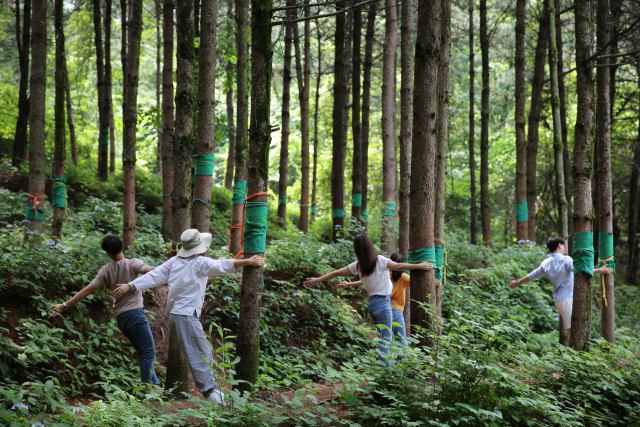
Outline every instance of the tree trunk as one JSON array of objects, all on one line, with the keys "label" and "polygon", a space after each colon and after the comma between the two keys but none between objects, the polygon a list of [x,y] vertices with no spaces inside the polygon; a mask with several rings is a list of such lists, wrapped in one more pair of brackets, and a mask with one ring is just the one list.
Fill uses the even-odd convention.
[{"label": "tree trunk", "polygon": [[201,0],[194,0],[194,37],[199,38],[201,35],[200,31],[201,15]]},{"label": "tree trunk", "polygon": [[98,178],[101,180],[106,180],[108,175],[109,137],[109,112],[106,99],[107,97],[107,91],[104,66],[105,62],[103,47],[102,32],[102,25],[100,0],[93,0],[93,9],[94,31],[97,71],[97,75],[99,122],[98,155]]},{"label": "tree trunk", "polygon": [[[599,232],[613,235],[611,156],[610,72],[606,66],[598,69],[596,78],[597,96],[596,126],[597,132],[598,162],[597,168],[599,208],[598,212]],[[614,275],[602,275],[600,310],[601,316],[600,333],[602,337],[610,343],[615,345],[615,312],[614,289]],[[610,11],[609,0],[597,0],[597,50],[604,55],[610,54],[610,50],[607,46],[610,38]],[[610,257],[605,250],[598,252],[599,261],[605,265],[608,261],[601,261]],[[598,65],[607,65],[611,60],[607,58],[598,58]],[[615,260],[611,263],[615,265]]]},{"label": "tree trunk", "polygon": [[362,193],[362,126],[360,113],[361,107],[360,103],[361,91],[361,44],[362,22],[362,10],[359,8],[354,11],[353,40],[353,48],[352,59],[353,63],[352,76],[352,137],[353,141],[352,174],[352,218],[360,218],[361,213]]},{"label": "tree trunk", "polygon": [[555,166],[556,188],[556,194],[558,205],[558,232],[565,240],[568,239],[568,223],[567,204],[564,179],[563,148],[559,97],[557,67],[557,46],[555,36],[555,5],[551,4],[549,14],[550,19],[549,32],[549,59],[552,105],[553,127],[554,144],[553,142]]},{"label": "tree trunk", "polygon": [[396,210],[395,206],[397,186],[397,152],[395,128],[395,103],[396,99],[395,88],[395,58],[397,47],[397,14],[394,0],[385,0],[385,40],[383,45],[382,88],[382,140],[383,172],[382,195],[383,200],[381,250],[390,255],[396,251],[395,227],[396,221]]},{"label": "tree trunk", "polygon": [[[286,230],[287,199],[288,173],[289,145],[290,125],[290,87],[292,78],[291,73],[291,60],[292,56],[291,52],[293,37],[293,26],[298,24],[286,24],[284,44],[283,83],[281,119],[282,123],[279,171],[279,181],[278,190],[279,200],[277,213],[280,220],[280,225],[283,230]],[[288,20],[295,18],[296,9],[287,9]],[[295,2],[291,0],[287,0],[287,6],[294,6]]]},{"label": "tree trunk", "polygon": [[[449,78],[451,42],[451,0],[441,0],[442,9],[441,18],[440,65],[438,79],[438,97],[437,138],[436,159],[435,194],[434,237],[439,240],[434,242],[439,246],[445,246],[445,232],[446,172],[446,163],[448,151],[448,117],[450,100],[449,99]],[[436,318],[438,335],[443,335],[440,325],[441,313],[441,301],[442,289],[441,285],[436,285]],[[440,277],[436,277],[443,285],[446,281],[446,272],[443,267]]]},{"label": "tree trunk", "polygon": [[[32,207],[34,216],[40,210],[44,211],[45,178],[46,161],[45,133],[45,117],[47,58],[47,36],[46,31],[47,9],[46,0],[34,0],[32,14],[33,26],[31,38],[31,62],[30,91],[29,130],[29,181],[27,205]],[[30,220],[30,229],[39,233],[43,232],[42,215]]]},{"label": "tree trunk", "polygon": [[72,113],[72,107],[70,91],[70,86],[68,72],[68,67],[66,61],[66,54],[65,56],[65,81],[66,103],[67,122],[69,129],[71,151],[73,164],[77,167],[78,165],[78,161],[77,144],[75,130]]},{"label": "tree trunk", "polygon": [[[593,55],[593,36],[591,25],[593,12],[589,3],[585,0],[575,0],[575,9],[576,69],[577,73],[576,80],[578,99],[574,143],[573,179],[574,185],[574,225],[575,233],[592,232],[593,210],[591,195],[591,178],[593,171],[590,159],[592,151],[591,142],[594,137],[594,113],[593,109],[594,99],[594,92],[593,63],[587,59]],[[592,299],[591,285],[592,276],[585,272],[581,272],[574,277],[574,288],[573,307],[571,324],[570,345],[575,351],[588,351],[591,337]]]},{"label": "tree trunk", "polygon": [[[332,207],[333,229],[333,240],[337,241],[337,231],[344,226],[344,187],[343,158],[345,154],[343,149],[344,111],[346,89],[345,74],[345,31],[346,21],[345,12],[336,14],[335,41],[334,74],[333,94],[334,98],[333,112],[332,153],[331,189]],[[344,9],[345,5],[344,1],[339,1],[335,7],[339,10]]]},{"label": "tree trunk", "polygon": [[[247,71],[248,39],[249,0],[236,0],[236,43],[237,59],[236,63],[237,77],[237,107],[236,130],[235,175],[235,184],[246,182],[246,171],[248,143],[247,132],[248,102]],[[241,202],[233,205],[232,222],[234,227],[231,231],[230,251],[235,255],[241,251],[240,239],[241,237],[240,225],[242,221],[243,204]],[[242,198],[246,197],[245,193]]]},{"label": "tree trunk", "polygon": [[[271,138],[270,120],[270,83],[272,73],[271,24],[273,2],[269,0],[252,0],[252,10],[261,12],[252,14],[251,23],[252,42],[251,61],[251,99],[250,152],[247,164],[248,178],[247,194],[252,195],[267,191],[269,160],[269,150]],[[241,296],[237,346],[237,354],[241,359],[236,366],[237,378],[244,381],[237,386],[240,391],[251,390],[251,385],[257,382],[259,367],[259,339],[261,296],[263,284],[263,267],[244,267],[241,289]],[[267,196],[258,196],[251,200],[257,202],[266,202]],[[246,253],[245,258],[255,254]]]},{"label": "tree trunk", "polygon": [[[65,103],[66,92],[65,89],[66,66],[65,45],[64,24],[63,20],[64,8],[63,0],[56,0],[54,14],[55,50],[55,94],[54,119],[55,123],[54,138],[55,143],[53,169],[52,174],[54,178],[64,178],[66,154]],[[65,207],[59,206],[53,206],[52,236],[56,238],[62,238],[62,230],[65,212]]]},{"label": "tree trunk", "polygon": [[[197,138],[195,148],[196,155],[214,154],[215,128],[215,84],[217,12],[217,0],[201,0],[200,23],[202,31],[200,37],[198,95],[198,121]],[[211,209],[200,200],[204,200],[210,206],[211,202],[212,186],[213,179],[212,175],[205,175],[195,174],[195,180],[192,207],[192,228],[196,228],[201,232],[209,232]]]},{"label": "tree trunk", "polygon": [[316,83],[314,119],[314,148],[313,161],[314,163],[312,185],[312,195],[311,208],[312,220],[316,218],[317,208],[316,202],[317,200],[317,177],[318,143],[319,145],[318,136],[319,112],[319,101],[322,72],[322,40],[319,26],[316,19],[316,23],[318,46],[318,67]]},{"label": "tree trunk", "polygon": [[[631,175],[629,187],[628,228],[628,246],[629,258],[627,270],[627,285],[636,285],[637,280],[638,262],[638,252],[639,252],[637,235],[638,199],[639,193],[638,182],[640,178],[640,117],[639,115],[638,135],[634,145],[634,154],[633,161],[631,165]],[[638,78],[637,85],[640,90],[640,61],[636,65]]]},{"label": "tree trunk", "polygon": [[[563,68],[563,58],[562,27],[560,15],[562,9],[561,4],[561,0],[554,0],[556,13],[555,18],[555,23],[556,41],[558,56],[557,66],[558,72],[558,86],[560,101],[560,113],[563,148],[563,159],[564,173],[565,191],[567,203],[568,231],[569,235],[568,244],[568,250],[571,254],[573,250],[573,222],[571,196],[570,164],[570,160],[568,148],[568,134],[566,114],[566,101]],[[534,241],[533,235],[529,238]]]},{"label": "tree trunk", "polygon": [[172,198],[171,194],[173,190],[173,149],[174,127],[173,80],[173,48],[174,0],[163,0],[163,78],[162,101],[163,115],[162,150],[163,172],[162,178],[163,184],[162,229],[162,235],[165,242],[171,241],[172,235]]},{"label": "tree trunk", "polygon": [[[438,91],[440,59],[441,1],[437,0],[430,2],[420,2],[418,8],[418,28],[415,54],[414,101],[414,113],[411,175],[410,250],[414,251],[434,246],[435,173],[437,140],[436,135],[438,120]],[[412,300],[424,304],[435,305],[435,281],[434,270],[413,270],[411,280],[411,292]],[[436,312],[415,305],[411,313],[411,324],[421,326],[431,332],[436,332]],[[422,337],[422,345],[429,345],[433,342],[428,334]],[[422,259],[413,259],[409,261],[425,261]]]},{"label": "tree trunk", "polygon": [[[516,156],[516,205],[527,201],[527,195],[526,170],[527,163],[526,150],[525,125],[525,100],[526,96],[525,77],[525,34],[526,0],[516,0],[515,51],[515,122]],[[517,227],[516,236],[518,241],[523,241],[528,240],[528,216],[526,219],[522,218],[517,218]]]},{"label": "tree trunk", "polygon": [[107,147],[109,151],[109,164],[108,169],[111,174],[115,173],[115,160],[116,154],[114,134],[113,106],[112,85],[111,49],[111,34],[112,12],[112,0],[105,0],[105,17],[104,21],[105,31],[105,38],[104,42],[105,52],[105,75],[104,79],[105,85],[104,93],[105,99],[106,119],[108,123],[109,131],[109,146]]},{"label": "tree trunk", "polygon": [[[156,85],[156,110],[158,115],[160,115],[161,109],[161,53],[161,4],[160,0],[155,0],[156,28],[156,79],[155,83]],[[160,174],[162,173],[162,133],[159,128],[156,155],[156,172]]]},{"label": "tree trunk", "polygon": [[546,0],[543,3],[543,8],[539,20],[539,26],[536,45],[532,83],[531,98],[528,121],[528,127],[526,155],[527,160],[526,169],[526,183],[528,212],[528,239],[535,241],[535,213],[537,197],[537,189],[536,176],[540,118],[542,106],[542,92],[545,68],[545,63],[548,56],[547,49],[550,29],[549,10],[549,2]]},{"label": "tree trunk", "polygon": [[[409,234],[410,190],[410,179],[412,147],[413,107],[413,18],[413,8],[409,6],[402,6],[401,11],[401,99],[400,166],[399,219],[399,230],[398,249],[404,258],[408,258]],[[408,286],[405,290],[405,305],[403,314],[407,335],[410,336],[410,289]]]},{"label": "tree trunk", "polygon": [[17,166],[28,157],[28,128],[30,113],[29,109],[30,103],[28,92],[29,84],[29,62],[31,42],[31,0],[25,0],[23,8],[23,18],[22,35],[20,29],[20,9],[19,0],[16,0],[16,37],[18,48],[20,76],[18,104],[18,115],[14,139],[12,158],[12,165]]},{"label": "tree trunk", "polygon": [[471,244],[477,245],[477,205],[476,182],[475,140],[475,73],[474,50],[474,25],[473,10],[474,4],[472,1],[469,5],[469,84],[469,157],[470,179],[470,195],[471,199],[470,218],[470,222]]},{"label": "tree trunk", "polygon": [[[341,169],[345,174],[346,162],[347,144],[349,129],[350,95],[351,84],[353,49],[352,51],[353,28],[353,23],[354,19],[353,12],[351,8],[346,15],[345,35],[344,72],[344,77],[345,91],[342,110],[343,114],[342,149],[342,154],[343,152]],[[344,194],[344,185],[347,179],[343,179],[343,196]],[[350,2],[347,1],[344,5],[349,6]],[[346,218],[346,210],[344,213]]]},{"label": "tree trunk", "polygon": [[487,11],[486,0],[480,0],[480,36],[482,56],[482,86],[481,109],[481,169],[480,174],[481,222],[483,241],[483,245],[487,246],[491,245],[490,212],[489,205],[488,173],[489,161],[489,98],[490,92],[489,69],[489,39],[487,31]]},{"label": "tree trunk", "polygon": [[[194,0],[182,0],[176,3],[177,56],[175,105],[176,111],[173,150],[173,173],[172,206],[172,256],[176,254],[176,246],[173,242],[180,242],[181,233],[189,228],[191,197],[190,191],[191,187],[191,160],[194,147],[193,122],[194,65],[195,59],[194,32]],[[174,354],[174,364],[167,365],[167,377],[164,389],[178,387],[173,394],[188,390],[185,358],[177,355],[181,351],[176,340],[170,340],[169,352]]]},{"label": "tree trunk", "polygon": [[[229,190],[232,190],[233,182],[235,160],[236,140],[234,121],[233,90],[233,85],[232,70],[235,70],[230,60],[226,65],[226,74],[229,88],[226,94],[227,120],[228,128],[228,142],[229,146],[224,186]],[[230,23],[234,20],[234,0],[228,0],[228,19]]]},{"label": "tree trunk", "polygon": [[120,0],[121,18],[121,65],[123,77],[122,86],[123,84],[122,93],[122,106],[123,112],[126,107],[125,104],[127,97],[126,91],[127,87],[126,85],[127,81],[126,77],[127,73],[127,41],[128,29],[127,0]]},{"label": "tree trunk", "polygon": [[[308,233],[309,193],[309,97],[310,73],[310,64],[311,60],[310,51],[310,22],[308,19],[304,22],[304,72],[302,69],[302,62],[297,24],[294,24],[295,36],[296,68],[301,116],[301,189],[299,229],[303,232]],[[306,6],[304,12],[306,17],[310,17],[310,10]],[[307,0],[305,4],[309,4]]]},{"label": "tree trunk", "polygon": [[367,18],[367,28],[365,36],[365,52],[363,68],[362,103],[362,185],[362,195],[361,216],[364,224],[366,224],[368,217],[368,163],[370,116],[371,80],[371,73],[373,62],[373,49],[375,26],[376,8],[376,4],[372,3],[369,7]]}]

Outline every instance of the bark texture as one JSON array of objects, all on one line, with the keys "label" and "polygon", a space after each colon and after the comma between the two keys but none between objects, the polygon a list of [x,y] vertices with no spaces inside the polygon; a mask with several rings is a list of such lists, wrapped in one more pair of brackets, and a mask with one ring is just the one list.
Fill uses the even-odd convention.
[{"label": "bark texture", "polygon": [[[343,159],[345,155],[343,143],[344,137],[344,110],[346,92],[345,69],[345,31],[346,21],[345,12],[336,14],[335,35],[334,80],[333,90],[334,102],[333,108],[332,155],[331,188],[332,211],[340,210],[344,210],[344,186]],[[336,213],[332,214],[333,220],[333,240],[337,241],[337,231],[344,226],[344,214],[336,216]],[[335,7],[339,10],[344,9],[345,5],[344,1],[339,1]]]},{"label": "bark texture", "polygon": [[100,0],[93,0],[93,10],[94,38],[96,57],[98,99],[99,121],[98,150],[98,177],[102,180],[106,180],[108,173],[108,163],[109,147],[108,143],[109,133],[109,115],[106,103],[106,88],[104,64],[105,63],[103,42],[102,37],[102,31],[101,4]]},{"label": "bark texture", "polygon": [[[63,0],[55,0],[54,10],[55,52],[55,90],[54,119],[55,123],[54,136],[54,148],[53,177],[64,177],[66,154],[65,103],[66,93],[65,89],[66,77],[65,71],[66,67],[64,26],[63,17],[64,12],[63,5]],[[59,207],[53,207],[53,218],[51,234],[56,238],[61,238],[64,218],[65,208]]]},{"label": "bark texture", "polygon": [[[194,147],[193,124],[193,92],[195,50],[194,41],[194,0],[182,0],[176,3],[177,58],[176,79],[177,80],[175,102],[176,114],[173,147],[173,178],[172,201],[172,256],[175,255],[176,246],[173,242],[180,242],[180,236],[189,226],[191,198],[190,192],[191,162]],[[176,340],[170,339],[169,346],[170,362],[167,367],[166,389],[177,387],[175,394],[184,391],[188,391],[186,361]]]},{"label": "bark texture", "polygon": [[470,222],[471,244],[477,245],[477,204],[476,181],[475,139],[475,86],[474,35],[473,1],[469,6],[469,101],[469,158],[470,180],[470,195],[471,199],[470,216]]},{"label": "bark texture", "polygon": [[[215,130],[215,87],[217,11],[217,0],[201,0],[200,17],[200,27],[202,31],[200,36],[198,101],[198,127],[195,151],[197,155],[206,154],[214,154]],[[192,208],[192,228],[196,228],[201,232],[209,232],[211,208],[197,199],[203,200],[211,206],[211,198],[213,177],[209,175],[195,175]]]},{"label": "bark texture", "polygon": [[[418,26],[415,57],[414,96],[414,123],[412,141],[410,236],[410,251],[434,246],[434,218],[435,198],[434,194],[438,114],[438,91],[440,60],[441,2],[437,0],[430,2],[420,2],[418,8]],[[414,270],[411,279],[411,297],[417,303],[411,311],[411,324],[420,326],[435,333],[437,325],[435,312],[428,308],[422,308],[418,303],[434,305],[436,293],[434,271]],[[424,335],[422,344],[431,344],[430,335]]]},{"label": "bark texture", "polygon": [[[229,146],[226,171],[225,176],[225,188],[232,191],[235,161],[236,139],[234,120],[233,89],[233,80],[232,76],[234,67],[230,60],[226,65],[227,72],[228,88],[226,95],[226,106],[228,130],[228,142]],[[228,0],[228,10],[227,8],[229,23],[234,19],[234,0]]]},{"label": "bark texture", "polygon": [[[235,183],[246,180],[246,172],[248,141],[247,135],[248,99],[247,59],[248,51],[248,31],[249,9],[249,0],[236,0],[236,44],[237,60],[236,64],[237,76],[237,107],[236,130],[235,175]],[[240,239],[241,233],[239,228],[234,228],[231,232],[231,251],[234,255],[240,252],[241,248],[240,243]],[[233,205],[232,222],[234,226],[239,226],[242,220],[242,214],[243,204]]]},{"label": "bark texture", "polygon": [[547,50],[549,35],[549,5],[548,0],[543,1],[543,8],[539,20],[539,26],[536,45],[532,83],[531,97],[528,121],[527,148],[526,180],[527,200],[529,213],[528,220],[528,239],[535,241],[535,214],[537,198],[537,191],[536,176],[540,118],[542,106],[542,91]]},{"label": "bark texture", "polygon": [[[361,86],[360,82],[361,76],[361,43],[362,21],[362,10],[359,8],[354,11],[353,40],[353,50],[352,59],[353,63],[352,76],[352,110],[351,114],[352,118],[352,137],[353,141],[352,174],[352,194],[362,194],[362,132],[360,96],[361,96]],[[352,203],[351,218],[359,218],[361,213],[361,206]]]},{"label": "bark texture", "polygon": [[66,61],[66,54],[65,57],[65,81],[66,103],[67,120],[67,124],[69,128],[70,144],[73,165],[77,167],[78,165],[77,141],[76,139],[75,128],[73,120],[72,109],[72,104],[70,90],[70,83],[68,73],[68,67]]},{"label": "bark texture", "polygon": [[[369,142],[371,91],[371,73],[373,62],[373,48],[375,27],[376,5],[372,3],[369,7],[367,18],[367,28],[365,38],[365,52],[363,68],[362,103],[362,183],[361,192],[362,190],[362,201],[361,212],[367,210],[368,204],[368,160]],[[366,224],[367,219],[363,217],[363,222]]]},{"label": "bark texture", "polygon": [[[279,197],[278,210],[278,216],[280,219],[280,225],[283,230],[286,230],[287,201],[288,173],[289,146],[290,126],[290,88],[292,77],[291,69],[293,33],[293,26],[298,24],[286,24],[284,43],[282,107],[281,116],[282,124],[279,171],[278,192]],[[295,9],[287,9],[287,16],[292,20],[295,16]],[[286,6],[295,6],[294,1],[288,0]]]},{"label": "bark texture", "polygon": [[[161,19],[162,12],[161,9],[161,4],[160,0],[155,0],[156,28],[156,77],[155,81],[156,97],[156,108],[157,114],[160,114],[161,108],[161,61],[162,63],[161,54],[161,26],[162,28]],[[160,129],[158,132],[158,137],[156,153],[156,172],[161,175],[162,171],[162,133]]]},{"label": "bark texture", "polygon": [[121,60],[121,65],[123,77],[122,86],[122,95],[123,99],[122,104],[122,109],[125,110],[127,82],[126,76],[127,74],[127,57],[128,35],[129,21],[127,11],[127,0],[120,0],[121,24],[121,48],[120,52]]},{"label": "bark texture", "polygon": [[[310,52],[310,20],[304,21],[304,67],[302,63],[300,48],[300,40],[297,23],[295,29],[296,72],[297,76],[299,100],[301,113],[301,187],[300,212],[299,227],[302,232],[307,233],[309,220],[309,174],[310,170],[309,161],[309,100],[310,66],[311,59]],[[310,15],[310,10],[306,6],[304,12],[307,19]],[[308,0],[304,2],[308,5]]]},{"label": "bark texture", "polygon": [[[606,66],[598,69],[596,78],[597,96],[597,109],[596,113],[597,123],[597,136],[598,162],[597,166],[598,184],[597,192],[599,200],[598,207],[598,232],[607,232],[613,234],[613,214],[611,164],[611,136],[610,71]],[[614,275],[603,275],[604,289],[600,289],[601,300],[600,305],[601,318],[600,335],[611,344],[615,344],[615,310],[614,287]],[[597,51],[606,55],[611,52],[608,46],[610,39],[610,9],[609,0],[597,0]],[[607,65],[611,60],[607,58],[598,58],[598,65]]]},{"label": "bark texture", "polygon": [[482,83],[481,106],[481,169],[480,174],[481,222],[483,241],[483,245],[490,246],[491,244],[490,213],[489,204],[488,181],[489,181],[488,173],[489,139],[489,101],[490,91],[489,68],[489,38],[487,28],[487,7],[486,0],[480,0],[480,37],[482,56]]},{"label": "bark texture", "polygon": [[[526,152],[525,123],[525,100],[526,96],[525,77],[525,32],[526,0],[516,0],[516,6],[515,45],[515,125],[516,147],[516,205],[525,200],[527,195],[526,170],[527,161]],[[528,230],[527,221],[517,222],[517,240],[528,240]]]},{"label": "bark texture", "polygon": [[[640,115],[638,118],[638,135],[634,145],[634,152],[633,161],[631,165],[631,174],[629,187],[628,226],[628,249],[629,257],[627,269],[627,284],[632,285],[636,285],[637,281],[638,261],[638,253],[639,251],[637,235],[638,229],[637,227],[639,193],[638,182],[640,178]],[[640,75],[640,63],[639,61],[636,66],[639,77]],[[640,76],[637,84],[640,89]]]},{"label": "bark texture", "polygon": [[174,0],[163,0],[163,69],[162,92],[163,125],[162,138],[162,157],[163,169],[162,173],[163,187],[162,228],[162,235],[165,242],[170,242],[172,237],[172,201],[173,181],[173,143],[174,133],[173,72],[173,46],[174,32],[173,28],[174,18]]},{"label": "bark texture", "polygon": [[[592,225],[594,217],[591,196],[591,180],[593,176],[592,153],[591,143],[594,139],[594,110],[595,104],[593,63],[588,60],[593,54],[593,32],[591,26],[593,11],[590,2],[583,0],[575,0],[575,9],[576,69],[577,73],[576,80],[578,98],[573,158],[574,208],[574,233],[585,232],[592,232]],[[591,290],[592,278],[589,274],[583,272],[574,277],[574,290],[573,307],[571,324],[570,345],[575,351],[588,351],[591,337],[592,301],[592,294]]]},{"label": "bark texture", "polygon": [[[33,0],[32,18],[33,26],[31,37],[31,59],[30,90],[29,131],[29,182],[27,204],[32,206],[35,201],[37,209],[44,209],[46,154],[45,141],[46,137],[45,126],[45,115],[47,59],[47,33],[46,29],[47,19],[47,7],[46,0]],[[31,220],[30,225],[31,230],[42,234],[43,226],[43,221]]]},{"label": "bark texture", "polygon": [[111,56],[111,34],[112,12],[112,0],[105,0],[105,14],[104,18],[105,34],[104,46],[105,46],[105,94],[105,112],[109,128],[109,164],[108,169],[111,174],[115,173],[115,169],[116,151],[114,134],[115,134],[113,115],[112,75]]},{"label": "bark texture", "polygon": [[382,138],[383,174],[382,191],[383,205],[381,249],[389,255],[396,251],[396,238],[395,234],[396,212],[383,208],[392,202],[395,207],[397,186],[397,152],[395,128],[395,59],[397,47],[397,14],[394,0],[385,0],[385,38],[383,46],[382,95]]},{"label": "bark texture", "polygon": [[18,50],[20,77],[18,103],[18,115],[14,137],[12,157],[12,165],[17,166],[27,158],[28,148],[28,128],[30,112],[29,109],[30,104],[28,92],[29,84],[29,64],[31,41],[31,0],[24,0],[23,13],[22,33],[20,26],[20,7],[19,0],[16,0],[16,38]]},{"label": "bark texture", "polygon": [[[250,147],[247,169],[248,174],[247,191],[249,195],[267,191],[269,160],[269,148],[271,139],[270,118],[270,89],[272,69],[271,30],[271,21],[273,4],[271,0],[252,0],[252,10],[261,13],[252,13],[251,22],[252,41],[251,60],[251,100]],[[259,368],[259,343],[260,313],[263,276],[263,267],[244,267],[241,289],[240,311],[237,344],[237,354],[241,359],[236,366],[237,378],[244,381],[237,386],[239,390],[249,390],[257,380]],[[266,202],[266,195],[252,198],[255,202]],[[245,254],[249,257],[255,254]]]},{"label": "bark texture", "polygon": [[311,206],[313,206],[315,210],[312,214],[311,220],[314,220],[317,213],[317,175],[318,147],[319,143],[318,136],[319,114],[319,101],[321,81],[323,72],[322,69],[322,41],[320,28],[316,20],[316,25],[318,45],[318,66],[316,84],[314,118],[314,142],[313,167],[312,190]]}]

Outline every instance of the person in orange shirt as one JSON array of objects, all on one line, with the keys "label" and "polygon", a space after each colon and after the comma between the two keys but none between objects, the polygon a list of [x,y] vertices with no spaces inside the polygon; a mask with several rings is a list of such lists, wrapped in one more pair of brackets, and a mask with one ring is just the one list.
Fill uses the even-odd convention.
[{"label": "person in orange shirt", "polygon": [[[390,295],[393,327],[393,333],[395,340],[402,345],[406,345],[406,327],[403,314],[405,303],[405,288],[410,286],[410,275],[401,271],[390,271],[390,277],[392,282],[393,288]],[[337,286],[342,289],[352,286],[358,286],[362,284],[361,280],[356,282],[343,282]],[[389,259],[397,263],[403,263],[404,259],[402,255],[398,253],[393,253]],[[396,327],[395,323],[401,325]]]}]

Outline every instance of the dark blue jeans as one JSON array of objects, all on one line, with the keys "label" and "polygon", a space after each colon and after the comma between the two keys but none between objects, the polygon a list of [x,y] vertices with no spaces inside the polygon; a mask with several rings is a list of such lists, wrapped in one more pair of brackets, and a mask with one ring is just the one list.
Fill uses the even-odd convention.
[{"label": "dark blue jeans", "polygon": [[159,383],[153,364],[155,356],[155,345],[148,321],[143,309],[139,308],[120,313],[116,318],[119,329],[127,338],[138,354],[140,359],[140,372],[142,383],[146,384],[151,383],[158,385]]},{"label": "dark blue jeans", "polygon": [[[392,311],[390,303],[390,296],[375,295],[370,297],[368,311],[377,328],[379,336],[379,349],[381,353],[378,358],[386,364],[388,363],[382,354],[388,354],[389,352],[389,345],[391,344],[392,326]],[[377,325],[385,325],[387,329],[382,329]]]}]

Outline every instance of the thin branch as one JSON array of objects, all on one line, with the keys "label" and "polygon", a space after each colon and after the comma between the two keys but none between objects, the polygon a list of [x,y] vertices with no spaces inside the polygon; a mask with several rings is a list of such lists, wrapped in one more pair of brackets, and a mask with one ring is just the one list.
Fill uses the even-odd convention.
[{"label": "thin branch", "polygon": [[[576,67],[575,67],[563,72],[559,74],[558,73],[558,77],[562,77],[574,71],[576,71]],[[545,84],[550,82],[550,78],[543,80],[542,84]]]},{"label": "thin branch", "polygon": [[575,7],[575,5],[571,5],[573,6],[570,6],[560,12],[560,16],[561,15],[574,9]]},{"label": "thin branch", "polygon": [[348,11],[354,9],[373,3],[380,1],[378,0],[367,0],[362,2],[346,8],[330,13],[318,15],[292,20],[285,20],[273,22],[271,26],[275,26],[287,24],[291,24],[299,22],[303,22],[309,20],[321,18],[334,16]]},{"label": "thin branch", "polygon": [[[296,9],[305,7],[305,3],[302,3],[297,5],[274,8],[273,10],[274,12],[279,11],[291,9]],[[343,0],[335,0],[330,2],[309,4],[308,6],[311,7],[318,6],[327,6],[335,4]]]},{"label": "thin branch", "polygon": [[606,45],[604,46],[598,51],[586,60],[587,61],[591,61],[601,55],[609,47],[611,43],[617,39],[622,37],[622,36],[627,34],[640,22],[640,18],[639,18],[633,22],[627,29],[617,34],[610,38]]},{"label": "thin branch", "polygon": [[629,56],[634,55],[638,53],[640,53],[640,49],[639,49],[632,51],[623,53],[613,54],[600,56],[597,58],[616,58],[625,56]]},{"label": "thin branch", "polygon": [[637,62],[634,60],[632,61],[631,61],[620,63],[602,64],[597,64],[593,66],[597,68],[600,67],[613,67],[631,64],[633,64]]}]

